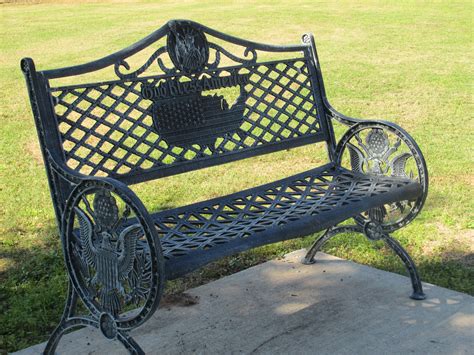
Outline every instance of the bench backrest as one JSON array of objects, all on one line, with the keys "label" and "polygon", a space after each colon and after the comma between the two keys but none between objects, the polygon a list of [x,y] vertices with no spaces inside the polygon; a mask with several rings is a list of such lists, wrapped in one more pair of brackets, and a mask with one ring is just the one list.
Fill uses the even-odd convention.
[{"label": "bench backrest", "polygon": [[[261,154],[329,139],[328,124],[323,110],[315,49],[310,36],[304,37],[302,45],[286,46],[272,46],[247,41],[223,34],[191,21],[173,20],[141,41],[121,51],[97,61],[77,66],[39,72],[37,89],[44,90],[45,103],[37,124],[48,136],[42,143],[75,171],[88,175],[110,176],[128,183],[134,183]],[[113,68],[116,80],[70,85],[54,86],[54,79],[79,76]],[[128,61],[133,56],[139,56],[141,50],[165,40],[140,67],[132,70]]]}]

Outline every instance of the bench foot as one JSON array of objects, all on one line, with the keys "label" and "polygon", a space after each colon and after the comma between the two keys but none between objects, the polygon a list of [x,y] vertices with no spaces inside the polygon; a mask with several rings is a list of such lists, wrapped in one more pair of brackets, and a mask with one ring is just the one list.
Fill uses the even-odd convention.
[{"label": "bench foot", "polygon": [[[69,288],[65,308],[60,322],[51,335],[43,351],[43,355],[54,355],[60,340],[66,331],[80,328],[88,326],[101,330],[107,338],[107,336],[104,331],[100,316],[98,320],[94,317],[88,316],[77,316],[76,311],[78,296],[72,285],[70,285]],[[146,354],[137,343],[123,330],[118,330],[116,334],[113,338],[121,342],[124,347],[128,350],[130,354],[137,355]]]},{"label": "bench foot", "polygon": [[392,238],[386,233],[383,237],[384,242],[398,255],[405,265],[405,266],[408,271],[410,276],[413,289],[413,294],[409,297],[415,300],[425,300],[426,296],[423,291],[421,280],[420,278],[414,262],[411,258],[408,253],[396,240]]},{"label": "bench foot", "polygon": [[67,298],[65,308],[61,320],[59,324],[53,332],[50,337],[44,349],[43,354],[48,355],[54,355],[59,342],[64,333],[68,330],[79,328],[86,326],[98,327],[97,322],[93,319],[89,317],[79,316],[75,316],[76,310],[78,297],[76,292],[71,284],[69,284]]},{"label": "bench foot", "polygon": [[421,280],[414,262],[405,249],[400,244],[381,228],[379,224],[372,222],[368,222],[363,226],[355,225],[332,227],[326,230],[325,233],[318,238],[309,249],[302,261],[303,264],[308,265],[315,263],[315,255],[328,240],[340,233],[355,232],[361,233],[371,240],[383,240],[387,246],[393,250],[403,262],[409,274],[411,280],[413,292],[409,298],[416,300],[424,300],[426,296],[423,291]]},{"label": "bench foot", "polygon": [[127,334],[123,332],[119,332],[117,335],[117,340],[119,340],[122,344],[129,352],[130,354],[137,355],[144,355],[145,353],[139,345],[134,340],[134,339]]},{"label": "bench foot", "polygon": [[77,295],[73,288],[71,284],[69,284],[68,292],[67,297],[65,308],[60,322],[53,332],[50,336],[43,352],[44,355],[54,355],[56,349],[60,339],[64,333],[68,329],[67,325],[68,319],[73,317],[74,315],[77,304]]}]

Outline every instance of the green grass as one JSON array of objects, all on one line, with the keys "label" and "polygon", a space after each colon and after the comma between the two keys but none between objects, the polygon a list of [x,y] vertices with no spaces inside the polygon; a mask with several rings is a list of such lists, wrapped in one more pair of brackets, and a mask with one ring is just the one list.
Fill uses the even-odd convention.
[{"label": "green grass", "polygon": [[[339,2],[332,4],[316,4],[311,0],[298,5],[285,1],[219,3],[215,1],[195,2],[162,1],[133,3],[118,1],[111,3],[1,5],[0,19],[0,131],[0,349],[12,351],[44,340],[59,320],[66,288],[66,278],[48,189],[23,79],[19,67],[19,60],[25,56],[33,56],[39,69],[75,64],[101,57],[130,44],[148,34],[171,18],[190,18],[228,33],[262,42],[295,44],[302,33],[310,31],[315,33],[329,98],[334,106],[346,114],[366,118],[384,118],[400,124],[415,137],[426,157],[430,174],[430,191],[424,210],[414,222],[394,235],[409,251],[417,263],[423,280],[474,295],[473,168],[473,82],[474,66],[472,20],[473,2]],[[228,193],[320,164],[323,156],[321,146],[311,146],[173,177],[135,188],[151,210],[172,207]],[[309,244],[313,237],[264,247],[223,260],[170,285],[167,292],[173,293],[245,268]],[[360,236],[344,235],[327,244],[326,252],[393,272],[404,273],[401,262],[380,244],[371,244]]]}]

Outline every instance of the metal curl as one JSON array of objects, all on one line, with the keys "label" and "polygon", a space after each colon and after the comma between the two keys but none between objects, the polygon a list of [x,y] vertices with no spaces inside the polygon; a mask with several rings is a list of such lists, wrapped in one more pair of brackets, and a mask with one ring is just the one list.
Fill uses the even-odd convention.
[{"label": "metal curl", "polygon": [[[248,59],[239,57],[231,53],[219,45],[215,43],[209,42],[209,47],[215,50],[216,50],[217,53],[221,53],[230,59],[236,62],[244,64],[252,64],[256,63],[257,59],[257,54],[256,50],[252,48],[246,47],[244,51],[244,57],[248,57],[249,53],[253,56],[252,57]],[[219,60],[220,62],[220,57]]]},{"label": "metal curl", "polygon": [[126,70],[130,70],[130,65],[123,59],[118,62],[114,64],[114,71],[116,75],[120,78],[124,78],[127,74],[121,73],[120,71],[120,67],[124,67]]},{"label": "metal curl", "polygon": [[252,55],[252,59],[251,59],[253,63],[255,63],[257,58],[257,53],[255,49],[248,47],[247,47],[244,52],[244,57],[247,57],[250,52]]},{"label": "metal curl", "polygon": [[[166,66],[160,56],[165,53],[167,53],[167,46],[162,46],[156,50],[142,66],[135,71],[127,73],[125,70],[130,70],[131,66],[124,58],[114,64],[114,73],[121,79],[134,79],[147,70],[153,63],[156,60],[158,67],[166,74],[175,74],[179,71],[175,68],[170,68]],[[223,55],[236,62],[247,65],[256,63],[258,55],[256,49],[249,47],[245,47],[243,55],[243,58],[231,53],[218,44],[209,42],[209,47],[215,50],[216,52],[214,61],[206,64],[206,69],[217,69],[221,61],[222,55]]]},{"label": "metal curl", "polygon": [[302,43],[310,45],[311,43],[312,34],[308,33],[306,33],[302,35]]},{"label": "metal curl", "polygon": [[157,63],[161,70],[166,74],[174,74],[178,71],[174,68],[168,68],[164,63],[161,58],[157,58]]},{"label": "metal curl", "polygon": [[165,67],[159,56],[167,52],[166,45],[157,49],[141,67],[136,70],[132,72],[128,73],[121,72],[120,68],[123,67],[127,70],[130,70],[130,66],[126,60],[121,60],[114,65],[114,70],[117,76],[121,79],[133,79],[137,77],[141,74],[152,65],[155,60],[157,60],[157,63],[164,72],[167,73],[171,70]]},{"label": "metal curl", "polygon": [[207,66],[208,69],[217,69],[220,63],[221,58],[220,53],[220,52],[216,50],[215,55],[215,59],[212,63],[208,63]]}]

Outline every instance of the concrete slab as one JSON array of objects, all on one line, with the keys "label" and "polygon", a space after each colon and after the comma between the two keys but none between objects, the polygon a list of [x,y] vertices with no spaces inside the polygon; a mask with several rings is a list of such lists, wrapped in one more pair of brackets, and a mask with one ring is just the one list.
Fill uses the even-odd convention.
[{"label": "concrete slab", "polygon": [[[324,254],[318,254],[318,263],[308,266],[299,263],[304,251],[289,253],[283,260],[274,260],[188,291],[191,295],[199,297],[199,303],[189,307],[174,307],[157,311],[152,319],[132,333],[136,341],[150,354],[315,354],[474,354],[474,300],[471,296],[428,284],[424,285],[428,298],[424,301],[414,301],[408,298],[410,291],[409,279],[403,276],[378,270]],[[64,337],[58,349],[58,354],[125,354],[119,343],[104,340],[98,332],[83,328]],[[38,354],[44,347],[43,343],[16,353],[21,355]]]}]

